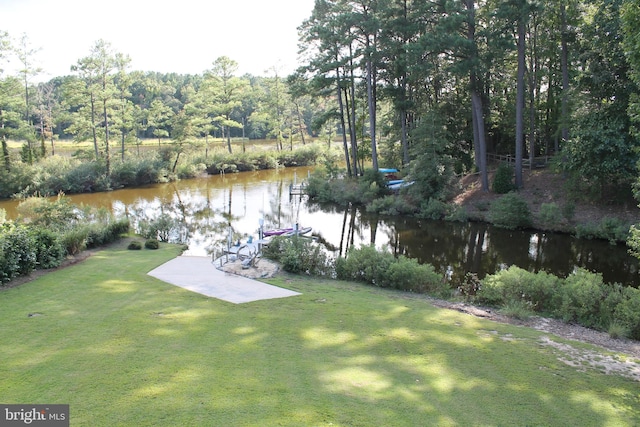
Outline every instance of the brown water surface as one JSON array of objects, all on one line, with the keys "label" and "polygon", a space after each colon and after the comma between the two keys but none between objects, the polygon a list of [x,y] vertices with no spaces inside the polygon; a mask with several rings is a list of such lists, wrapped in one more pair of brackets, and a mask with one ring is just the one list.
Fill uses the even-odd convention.
[{"label": "brown water surface", "polygon": [[[368,214],[363,208],[310,205],[305,197],[289,196],[289,185],[306,179],[311,168],[290,168],[284,169],[213,176],[139,188],[69,196],[73,203],[104,207],[121,216],[129,216],[135,228],[162,217],[174,221],[174,232],[167,238],[189,244],[188,254],[206,256],[226,245],[230,231],[234,240],[246,241],[249,237],[257,238],[261,219],[265,229],[289,227],[296,223],[313,228],[313,235],[326,245],[334,256],[342,256],[351,247],[370,244],[431,264],[455,284],[469,271],[477,273],[480,277],[514,265],[532,271],[545,271],[564,277],[580,266],[601,273],[607,282],[619,282],[637,287],[640,283],[638,275],[638,260],[628,255],[625,245],[612,245],[604,241],[577,239],[568,235],[531,231],[508,231],[485,224],[429,221],[403,217],[384,217]],[[9,219],[17,216],[17,201],[0,201],[0,208],[6,209]]]}]

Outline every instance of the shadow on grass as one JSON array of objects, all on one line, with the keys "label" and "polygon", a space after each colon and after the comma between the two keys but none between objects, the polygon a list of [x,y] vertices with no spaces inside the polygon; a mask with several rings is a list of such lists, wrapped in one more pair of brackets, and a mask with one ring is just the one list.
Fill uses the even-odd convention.
[{"label": "shadow on grass", "polygon": [[540,332],[477,319],[460,313],[435,308],[423,301],[401,298],[399,294],[347,283],[282,276],[268,282],[302,292],[302,296],[237,305],[201,296],[148,277],[145,273],[178,253],[166,245],[159,251],[136,254],[120,249],[109,250],[81,264],[0,294],[3,316],[0,334],[2,340],[0,400],[11,403],[38,402],[70,403],[74,425],[408,425],[632,425],[640,418],[636,383],[626,379],[568,367],[539,342]]}]

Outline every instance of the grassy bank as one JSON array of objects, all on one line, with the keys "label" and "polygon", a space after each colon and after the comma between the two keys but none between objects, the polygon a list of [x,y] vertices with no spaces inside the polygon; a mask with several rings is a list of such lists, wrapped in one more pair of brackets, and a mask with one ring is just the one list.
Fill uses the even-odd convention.
[{"label": "grassy bank", "polygon": [[124,243],[98,253],[82,263],[44,276],[30,283],[0,292],[2,312],[0,359],[0,401],[7,403],[70,403],[72,425],[171,426],[234,425],[393,425],[508,426],[529,425],[631,426],[640,423],[640,405],[637,382],[589,368],[579,370],[560,361],[555,347],[543,345],[542,332],[489,322],[449,310],[438,309],[418,298],[405,298],[401,293],[336,281],[321,281],[295,276],[279,276],[269,282],[301,292],[301,296],[236,305],[195,294],[151,278],[145,273],[180,253],[178,247],[167,245],[157,251],[126,251]]}]

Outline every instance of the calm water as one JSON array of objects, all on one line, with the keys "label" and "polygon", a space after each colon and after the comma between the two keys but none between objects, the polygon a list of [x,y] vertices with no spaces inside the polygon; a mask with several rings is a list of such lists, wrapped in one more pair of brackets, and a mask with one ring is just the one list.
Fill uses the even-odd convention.
[{"label": "calm water", "polygon": [[[297,222],[302,226],[313,226],[313,234],[337,256],[343,255],[349,247],[370,244],[429,263],[456,283],[470,270],[482,277],[514,264],[530,271],[547,271],[564,277],[580,266],[602,273],[605,280],[639,286],[638,260],[628,255],[626,245],[611,246],[608,242],[576,239],[570,236],[552,233],[503,230],[479,223],[455,223],[384,217],[369,214],[360,209],[308,204],[305,197],[289,197],[289,184],[307,178],[309,168],[290,168],[285,170],[252,172],[202,178],[140,188],[70,196],[73,203],[105,207],[120,215],[129,215],[135,227],[140,219],[154,219],[161,215],[169,216],[177,222],[179,231],[171,238],[189,243],[188,254],[205,256],[224,245],[231,230],[234,240],[258,236],[259,221],[263,220],[265,229],[287,227]],[[9,218],[16,218],[16,201],[0,201],[0,207],[6,210]]]}]

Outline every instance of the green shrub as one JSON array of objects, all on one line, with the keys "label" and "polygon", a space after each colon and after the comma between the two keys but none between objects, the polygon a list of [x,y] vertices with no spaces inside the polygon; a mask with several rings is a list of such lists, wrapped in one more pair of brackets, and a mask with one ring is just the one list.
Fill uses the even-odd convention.
[{"label": "green shrub", "polygon": [[627,241],[627,245],[629,248],[629,253],[636,258],[640,258],[640,226],[636,224],[631,226],[629,232],[629,237]]},{"label": "green shrub", "polygon": [[41,269],[46,269],[58,267],[62,262],[66,255],[66,251],[60,239],[59,235],[48,229],[35,226],[30,228],[30,232],[33,242],[35,253],[37,267]]},{"label": "green shrub", "polygon": [[623,293],[623,300],[615,307],[614,320],[612,323],[619,325],[627,331],[628,337],[636,340],[640,340],[640,290],[635,288],[625,287]]},{"label": "green shrub", "polygon": [[280,151],[276,154],[262,151],[244,153],[240,154],[216,153],[212,159],[208,159],[206,169],[209,174],[230,173],[245,171],[251,171],[269,169],[275,169],[280,166],[309,166],[316,165],[325,155],[325,151],[319,144],[309,144],[291,151]]},{"label": "green shrub", "polygon": [[562,281],[555,276],[544,272],[533,273],[516,266],[511,266],[510,268],[488,276],[482,281],[482,285],[476,296],[477,301],[495,306],[506,305],[513,303],[523,303],[530,310],[541,312],[552,312],[554,296],[560,286]]},{"label": "green shrub", "polygon": [[[33,187],[34,167],[22,163],[12,164],[10,172],[5,169],[7,168],[0,168],[0,198],[9,198],[20,193],[24,193],[25,188]],[[33,188],[31,192],[33,194]]]},{"label": "green shrub", "polygon": [[624,222],[616,218],[605,217],[598,223],[577,224],[575,231],[576,237],[587,239],[600,239],[607,240],[611,243],[614,244],[618,242],[626,242],[629,237],[630,239],[630,224]]},{"label": "green shrub", "polygon": [[282,151],[278,153],[278,162],[286,167],[299,166],[312,166],[318,163],[318,162],[323,156],[324,149],[318,144],[309,144],[290,151]]},{"label": "green shrub", "polygon": [[573,221],[575,215],[575,211],[576,207],[574,203],[570,201],[566,201],[563,206],[562,209],[562,213],[564,217],[567,221]]},{"label": "green shrub", "polygon": [[387,195],[370,201],[366,206],[366,211],[372,213],[378,213],[384,215],[396,216],[397,215],[409,215],[415,213],[416,209],[406,198],[395,195]]},{"label": "green shrub", "polygon": [[383,174],[376,170],[372,169],[366,169],[363,174],[358,180],[358,192],[359,198],[358,202],[361,204],[365,204],[371,200],[381,197],[389,192]]},{"label": "green shrub", "polygon": [[511,229],[526,228],[531,226],[532,222],[531,217],[531,213],[526,201],[521,196],[514,192],[511,192],[501,197],[493,202],[490,207],[489,214],[490,221],[495,225],[502,228]]},{"label": "green shrub", "polygon": [[335,268],[338,279],[359,281],[381,287],[392,288],[407,291],[432,293],[441,296],[450,296],[451,288],[435,270],[431,265],[421,265],[416,260],[401,256],[397,259],[390,253],[378,250],[372,246],[363,246],[357,249],[350,249],[346,257],[337,259]]},{"label": "green shrub", "polygon": [[591,222],[590,223],[578,224],[575,229],[575,234],[577,238],[587,239],[591,239],[598,238],[599,232],[599,225],[595,223]]},{"label": "green shrub", "polygon": [[494,176],[492,187],[494,192],[500,194],[506,194],[516,189],[514,182],[514,169],[509,164],[505,163],[501,163],[498,167]]},{"label": "green shrub", "polygon": [[435,220],[439,220],[444,218],[451,213],[452,209],[448,204],[440,200],[434,198],[430,198],[427,202],[422,204],[419,212],[418,217],[422,218]]},{"label": "green shrub", "polygon": [[603,324],[601,317],[601,304],[607,295],[607,291],[606,286],[603,282],[602,275],[590,272],[581,268],[566,278],[559,294],[561,301],[559,305],[559,314],[562,319],[567,322],[576,322],[583,326],[598,329],[603,329],[609,326]]},{"label": "green shrub", "polygon": [[283,270],[296,274],[304,274],[316,276],[330,275],[333,269],[332,262],[320,245],[307,238],[296,236],[291,237],[275,236],[265,248],[263,253],[266,257],[279,261],[282,265]]},{"label": "green shrub", "polygon": [[386,284],[385,273],[395,261],[393,254],[386,252],[380,252],[372,245],[368,246],[362,246],[359,248],[351,248],[348,252],[346,258],[338,258],[336,261],[336,274],[339,279],[359,281],[378,286]]},{"label": "green shrub", "polygon": [[411,161],[410,168],[408,174],[414,183],[405,190],[414,200],[428,200],[432,198],[446,201],[453,191],[454,185],[457,180],[455,176],[455,168],[451,158],[449,156],[436,153],[430,150],[421,154]]},{"label": "green shrub", "polygon": [[611,338],[616,339],[624,338],[628,338],[630,334],[629,330],[624,326],[617,323],[612,323],[609,327],[607,332]]},{"label": "green shrub", "polygon": [[383,197],[375,199],[366,204],[366,211],[370,213],[374,213],[385,214],[394,211],[394,206],[396,202],[396,197],[393,195],[388,195]]},{"label": "green shrub", "polygon": [[150,239],[157,239],[163,242],[168,242],[171,235],[176,233],[180,226],[179,222],[170,215],[166,213],[164,213],[154,219],[146,220],[141,220],[138,225],[139,228],[138,233],[144,237]]},{"label": "green shrub", "polygon": [[86,247],[91,248],[98,247],[118,240],[121,236],[129,231],[129,223],[128,219],[117,220],[119,221],[97,222],[92,223],[86,227]]},{"label": "green shrub", "polygon": [[128,250],[141,250],[142,248],[142,243],[138,241],[134,240],[135,241],[131,241],[127,247]]},{"label": "green shrub", "polygon": [[603,328],[610,326],[616,322],[615,317],[615,311],[618,306],[625,298],[625,286],[617,283],[612,284],[605,284],[604,289],[605,295],[600,304],[599,323]]},{"label": "green shrub", "polygon": [[33,239],[29,232],[28,228],[22,225],[15,225],[8,223],[0,226],[0,283],[5,283],[16,277],[29,274],[36,268],[37,264],[36,254]]},{"label": "green shrub", "polygon": [[259,169],[263,170],[268,169],[276,169],[280,166],[276,157],[271,153],[266,153],[262,152],[256,155],[256,163]]},{"label": "green shrub", "polygon": [[50,199],[42,197],[29,197],[20,202],[17,208],[21,220],[30,224],[54,230],[62,230],[67,228],[78,220],[79,216],[75,206],[71,204],[68,198],[59,195],[56,199],[52,201]]},{"label": "green shrub", "polygon": [[450,221],[462,222],[464,223],[468,222],[470,217],[469,213],[465,207],[461,206],[454,205],[450,210],[450,212],[446,215],[445,220]]},{"label": "green shrub", "polygon": [[130,156],[123,162],[116,162],[113,166],[110,176],[113,188],[138,186],[145,185],[162,181],[163,170],[160,163],[156,157],[142,157]]},{"label": "green shrub", "polygon": [[145,248],[153,250],[159,249],[159,241],[156,239],[147,239],[145,242]]},{"label": "green shrub", "polygon": [[481,290],[483,286],[482,281],[478,277],[477,273],[471,272],[466,272],[464,278],[461,283],[457,288],[457,290],[461,296],[462,296],[467,300],[472,300],[476,298],[478,294]]},{"label": "green shrub", "polygon": [[206,169],[206,165],[202,164],[182,163],[177,166],[176,174],[179,179],[187,179],[194,178],[198,176],[203,173]]},{"label": "green shrub", "polygon": [[489,211],[491,204],[492,203],[488,200],[481,200],[476,202],[475,201],[474,207],[475,205],[475,208],[482,212],[484,212]]},{"label": "green shrub", "polygon": [[361,184],[355,179],[324,179],[321,174],[312,174],[307,185],[305,190],[310,200],[320,203],[334,203],[340,205],[344,205],[348,203],[361,204],[364,202],[368,202],[372,199],[367,199],[360,187]]},{"label": "green shrub", "polygon": [[391,264],[382,279],[382,286],[407,291],[421,293],[427,293],[441,297],[447,297],[451,295],[451,288],[443,279],[442,275],[438,274],[435,270],[433,266],[426,264],[419,264],[417,260],[401,256],[395,262]]},{"label": "green shrub", "polygon": [[506,316],[521,320],[525,320],[529,318],[533,315],[533,310],[530,304],[525,301],[519,300],[510,300],[501,308],[500,312]]},{"label": "green shrub", "polygon": [[561,228],[563,220],[563,216],[560,207],[555,203],[542,203],[538,215],[538,220],[544,229],[551,230],[557,230]]},{"label": "green shrub", "polygon": [[324,174],[320,172],[314,172],[309,178],[305,191],[311,201],[312,200],[322,203],[327,203],[333,201],[333,196],[330,182]]},{"label": "green shrub", "polygon": [[77,164],[74,168],[68,171],[65,176],[66,188],[57,189],[68,194],[75,193],[82,193],[106,191],[111,189],[111,184],[106,174],[106,166],[101,162],[91,161],[93,162],[85,162]]},{"label": "green shrub", "polygon": [[81,252],[86,249],[87,241],[88,230],[85,228],[78,228],[80,227],[68,230],[63,233],[61,238],[61,242],[65,249],[68,255],[75,255]]},{"label": "green shrub", "polygon": [[624,242],[628,239],[629,235],[630,224],[623,221],[617,218],[606,217],[601,220],[600,225],[601,234],[603,239],[609,240],[613,244],[619,242]]}]

